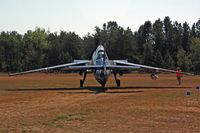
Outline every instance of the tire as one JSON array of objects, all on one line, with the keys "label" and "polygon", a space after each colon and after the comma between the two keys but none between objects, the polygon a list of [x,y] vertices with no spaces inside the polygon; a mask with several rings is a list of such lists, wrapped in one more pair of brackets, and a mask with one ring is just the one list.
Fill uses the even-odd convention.
[{"label": "tire", "polygon": [[80,88],[83,88],[83,80],[80,80]]},{"label": "tire", "polygon": [[120,87],[120,80],[116,80],[117,87]]}]

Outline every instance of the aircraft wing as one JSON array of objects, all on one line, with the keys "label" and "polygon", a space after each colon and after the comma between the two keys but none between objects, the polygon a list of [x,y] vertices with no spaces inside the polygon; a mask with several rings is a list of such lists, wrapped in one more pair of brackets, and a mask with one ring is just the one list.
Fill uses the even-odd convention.
[{"label": "aircraft wing", "polygon": [[[119,66],[122,68],[124,67],[124,69],[128,68],[126,69],[132,69],[131,67],[135,68],[134,69],[138,69],[136,68],[141,69],[142,68],[149,69],[153,70],[157,72],[160,71],[172,73],[176,73],[176,71],[174,70],[167,69],[156,67],[148,66],[139,64],[131,63],[126,60],[113,60],[113,64],[114,63],[116,67]],[[195,75],[190,73],[185,72],[181,72],[182,74],[189,75]]]},{"label": "aircraft wing", "polygon": [[85,66],[90,63],[90,60],[74,60],[74,62],[65,64],[59,65],[48,67],[42,68],[31,70],[26,71],[22,72],[9,74],[9,76],[13,76],[18,75],[31,73],[45,71],[56,69],[61,69],[65,68],[70,69],[71,66],[79,66],[80,65]]}]

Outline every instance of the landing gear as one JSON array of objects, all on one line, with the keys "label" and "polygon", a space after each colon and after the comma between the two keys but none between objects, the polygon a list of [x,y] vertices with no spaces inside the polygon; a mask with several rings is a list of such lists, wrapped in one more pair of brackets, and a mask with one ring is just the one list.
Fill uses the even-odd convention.
[{"label": "landing gear", "polygon": [[159,77],[155,74],[158,72],[154,69],[153,71],[152,69],[152,75],[151,73],[150,77],[155,80]]},{"label": "landing gear", "polygon": [[117,87],[120,87],[120,80],[116,80]]},{"label": "landing gear", "polygon": [[82,80],[80,80],[80,88],[83,88],[84,81]]},{"label": "landing gear", "polygon": [[114,77],[118,88],[119,86],[120,88],[120,84],[121,84],[119,79],[117,79],[117,75],[115,71],[114,73]]},{"label": "landing gear", "polygon": [[[84,75],[82,80],[80,80],[80,88],[83,88],[83,84],[84,84],[86,78],[87,72],[84,72]],[[82,75],[82,74],[81,73],[81,75]]]},{"label": "landing gear", "polygon": [[102,90],[104,93],[107,89],[106,87],[105,89],[105,84],[101,84],[102,86]]}]

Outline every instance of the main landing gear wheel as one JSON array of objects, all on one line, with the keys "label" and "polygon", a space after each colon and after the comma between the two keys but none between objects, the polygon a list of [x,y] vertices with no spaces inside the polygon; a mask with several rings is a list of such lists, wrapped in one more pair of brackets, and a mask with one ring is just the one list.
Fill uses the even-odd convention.
[{"label": "main landing gear wheel", "polygon": [[[83,80],[80,80],[80,88],[83,88],[83,84],[84,84],[86,78],[87,72],[84,72]],[[81,71],[79,74],[82,75],[82,73]],[[81,73],[81,74],[80,74],[80,73]]]},{"label": "main landing gear wheel", "polygon": [[80,80],[80,88],[83,88],[84,81],[82,80]]},{"label": "main landing gear wheel", "polygon": [[115,71],[114,73],[114,77],[118,88],[119,87],[120,87],[121,84],[119,79],[117,79],[117,75]]},{"label": "main landing gear wheel", "polygon": [[104,92],[108,89],[106,87],[105,89],[105,84],[101,84],[102,86],[102,92]]},{"label": "main landing gear wheel", "polygon": [[116,81],[117,87],[120,87],[120,80],[117,79]]}]

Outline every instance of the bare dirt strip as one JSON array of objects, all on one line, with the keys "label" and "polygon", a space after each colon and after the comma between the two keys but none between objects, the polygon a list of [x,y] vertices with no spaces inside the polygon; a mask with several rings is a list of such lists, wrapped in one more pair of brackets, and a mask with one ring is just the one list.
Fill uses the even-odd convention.
[{"label": "bare dirt strip", "polygon": [[[194,88],[200,84],[200,76],[184,76],[182,86],[178,86],[176,79],[174,74],[160,74],[158,80],[154,80],[150,79],[149,74],[128,74],[120,77],[122,87],[117,89],[113,76],[111,76],[106,86],[108,90],[102,94],[100,86],[95,80],[92,74],[89,74],[86,80],[85,87],[84,89],[79,88],[79,82],[80,78],[78,74],[32,74],[13,77],[9,77],[5,74],[0,74],[0,132],[14,132],[20,133],[33,132],[70,132],[74,133],[79,132],[85,133],[120,132],[162,132],[167,133],[186,132],[200,132],[200,92]],[[191,96],[186,96],[186,91],[191,90]]]}]

